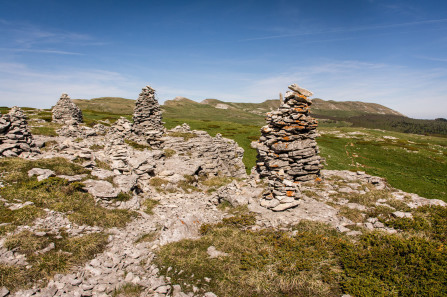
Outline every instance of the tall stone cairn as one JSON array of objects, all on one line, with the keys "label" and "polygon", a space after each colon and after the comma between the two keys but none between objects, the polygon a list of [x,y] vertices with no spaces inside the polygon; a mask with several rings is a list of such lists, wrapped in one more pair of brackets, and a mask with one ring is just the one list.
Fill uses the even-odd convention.
[{"label": "tall stone cairn", "polygon": [[308,97],[312,96],[311,92],[292,83],[286,93],[283,101],[277,110],[267,113],[267,125],[261,128],[262,135],[257,143],[252,143],[258,152],[256,168],[261,177],[267,178],[268,188],[260,204],[275,211],[280,211],[297,206],[300,195],[299,182],[314,180],[319,177],[322,166],[318,148],[315,140],[316,136],[317,120],[309,116],[309,107],[312,102]]},{"label": "tall stone cairn", "polygon": [[15,157],[19,156],[23,153],[36,153],[40,151],[35,147],[32,136],[28,127],[26,117],[22,110],[18,107],[12,107],[8,114],[2,115],[0,118],[0,156],[7,157]]},{"label": "tall stone cairn", "polygon": [[161,137],[163,137],[165,130],[162,120],[162,112],[159,104],[155,97],[155,90],[149,86],[145,86],[139,96],[134,109],[133,118],[132,133],[138,137],[144,138],[148,144],[154,147],[158,147],[161,146]]},{"label": "tall stone cairn", "polygon": [[76,104],[72,102],[70,98],[67,94],[63,93],[60,98],[56,105],[52,108],[52,121],[56,123],[66,124],[75,122],[78,123],[83,123],[83,115],[81,110]]}]

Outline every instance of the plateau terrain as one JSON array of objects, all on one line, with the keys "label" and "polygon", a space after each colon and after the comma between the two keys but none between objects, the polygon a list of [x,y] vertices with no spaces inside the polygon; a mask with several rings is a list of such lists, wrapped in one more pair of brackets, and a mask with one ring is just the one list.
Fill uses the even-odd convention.
[{"label": "plateau terrain", "polygon": [[64,93],[52,109],[1,107],[0,131],[0,296],[206,296],[447,296],[447,123],[442,120],[414,120],[379,104],[311,100],[307,90],[292,84],[282,100],[268,100],[262,103],[232,103],[209,98],[199,103],[180,96],[159,106],[154,88],[144,86],[137,100],[112,97],[73,100]]}]

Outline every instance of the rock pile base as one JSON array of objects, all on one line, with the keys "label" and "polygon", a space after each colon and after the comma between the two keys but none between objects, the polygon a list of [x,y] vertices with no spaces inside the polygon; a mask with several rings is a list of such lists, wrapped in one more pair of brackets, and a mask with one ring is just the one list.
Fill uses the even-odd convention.
[{"label": "rock pile base", "polygon": [[164,166],[164,170],[171,170],[185,174],[194,175],[223,176],[227,176],[243,178],[246,177],[245,167],[242,161],[244,151],[234,140],[223,138],[219,133],[214,137],[210,136],[206,131],[191,130],[188,124],[183,124],[182,126],[178,126],[168,131],[167,136],[163,138],[165,150],[170,150],[176,153],[174,156],[166,160]]},{"label": "rock pile base", "polygon": [[63,93],[60,98],[56,105],[52,108],[52,121],[56,123],[66,124],[73,121],[77,123],[83,123],[83,116],[82,112],[78,106],[72,102],[70,98],[67,94]]},{"label": "rock pile base", "polygon": [[309,107],[312,101],[308,98],[312,93],[293,84],[289,87],[290,91],[285,94],[284,100],[278,109],[267,114],[267,125],[261,128],[262,135],[257,143],[252,143],[258,152],[257,163],[256,167],[261,177],[267,178],[268,190],[260,204],[275,211],[280,211],[299,205],[298,199],[300,195],[299,182],[314,180],[319,177],[322,166],[318,148],[315,139],[317,135],[316,131],[317,121],[309,115]]},{"label": "rock pile base", "polygon": [[77,138],[84,138],[97,135],[97,131],[95,129],[85,126],[78,125],[78,122],[71,120],[72,121],[67,121],[67,124],[57,130],[58,136]]},{"label": "rock pile base", "polygon": [[12,107],[9,113],[0,117],[0,156],[9,157],[16,157],[24,153],[37,153],[40,151],[34,146],[33,138],[28,128],[26,117],[22,110],[17,107]]},{"label": "rock pile base", "polygon": [[[149,86],[145,86],[142,90],[136,103],[133,115],[132,133],[139,138],[143,138],[152,147],[158,147],[162,144],[160,139],[164,134],[165,129],[162,120],[162,112],[159,104],[155,97],[155,90]],[[136,139],[137,143],[138,139]]]}]

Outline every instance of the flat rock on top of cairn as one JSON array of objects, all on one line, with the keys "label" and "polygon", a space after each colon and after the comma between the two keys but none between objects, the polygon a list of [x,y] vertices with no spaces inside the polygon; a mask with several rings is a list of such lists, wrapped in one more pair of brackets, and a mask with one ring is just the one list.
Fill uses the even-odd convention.
[{"label": "flat rock on top of cairn", "polygon": [[155,90],[149,86],[145,86],[142,90],[136,102],[133,115],[132,133],[137,136],[145,138],[145,141],[151,145],[157,146],[161,144],[160,139],[163,135],[165,130],[162,120],[162,112],[159,104],[155,97]]},{"label": "flat rock on top of cairn", "polygon": [[310,91],[300,87],[296,84],[293,84],[288,87],[288,88],[293,91],[298,93],[304,96],[309,97],[313,95],[314,94]]},{"label": "flat rock on top of cairn", "polygon": [[83,121],[83,115],[81,110],[76,104],[72,102],[67,93],[63,93],[60,98],[56,105],[52,108],[52,121],[56,123],[66,124],[71,122],[82,123]]},{"label": "flat rock on top of cairn", "polygon": [[319,177],[322,166],[316,141],[316,133],[317,121],[309,115],[309,107],[311,100],[307,97],[313,93],[294,84],[289,87],[290,91],[285,94],[284,101],[277,110],[267,113],[267,125],[261,128],[262,135],[257,143],[253,143],[253,147],[257,149],[258,153],[256,168],[261,177],[266,177],[268,184],[268,189],[261,201],[261,205],[275,211],[282,211],[298,205],[298,200],[300,196],[299,182],[314,180]]}]

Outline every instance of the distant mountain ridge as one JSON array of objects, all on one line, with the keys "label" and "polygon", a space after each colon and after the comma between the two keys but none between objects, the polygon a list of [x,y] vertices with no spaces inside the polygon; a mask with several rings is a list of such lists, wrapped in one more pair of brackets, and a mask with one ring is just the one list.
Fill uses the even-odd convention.
[{"label": "distant mountain ridge", "polygon": [[[349,117],[367,114],[393,115],[398,116],[404,116],[404,115],[394,110],[379,104],[356,101],[335,101],[331,100],[327,101],[319,98],[312,99],[311,113],[316,115],[338,117]],[[226,102],[215,99],[206,99],[201,102],[201,104],[207,104],[219,108],[240,109],[247,112],[263,115],[267,112],[278,108],[281,102],[277,99],[267,100],[261,103],[240,103]]]},{"label": "distant mountain ridge", "polygon": [[[328,101],[317,98],[315,98],[311,107],[311,114],[330,117],[349,117],[370,114],[404,116],[403,114],[379,104],[356,101],[336,101],[330,100]],[[193,100],[183,97],[178,96],[171,100],[166,100],[162,107],[163,109],[172,111],[177,107],[204,108],[204,105],[220,110],[228,110],[235,111],[263,116],[268,112],[277,109],[280,103],[278,99],[273,99],[267,100],[261,103],[249,103],[227,102],[216,99],[206,99],[199,103]],[[135,100],[118,97],[102,97],[90,99],[72,99],[82,110],[87,110],[119,114],[132,114],[135,103]]]}]

